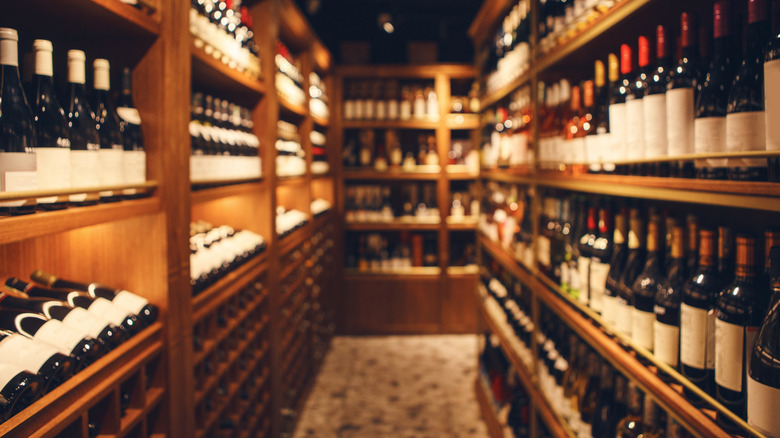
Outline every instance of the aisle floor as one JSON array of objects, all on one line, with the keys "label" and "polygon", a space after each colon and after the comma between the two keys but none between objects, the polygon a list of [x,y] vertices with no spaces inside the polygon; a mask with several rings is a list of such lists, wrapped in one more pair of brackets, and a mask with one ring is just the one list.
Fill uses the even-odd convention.
[{"label": "aisle floor", "polygon": [[480,417],[479,408],[474,392],[474,383],[477,373],[477,338],[473,335],[438,335],[424,336],[335,337],[304,409],[294,438],[372,438],[376,437],[401,438],[438,438],[455,437],[484,438],[488,436],[486,427]]}]

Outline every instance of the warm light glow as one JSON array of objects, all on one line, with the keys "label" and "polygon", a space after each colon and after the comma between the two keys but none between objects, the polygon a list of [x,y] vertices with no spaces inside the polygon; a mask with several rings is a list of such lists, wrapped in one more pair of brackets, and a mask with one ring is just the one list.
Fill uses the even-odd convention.
[{"label": "warm light glow", "polygon": [[393,24],[388,21],[383,24],[383,28],[386,33],[391,34],[394,32],[394,28]]}]

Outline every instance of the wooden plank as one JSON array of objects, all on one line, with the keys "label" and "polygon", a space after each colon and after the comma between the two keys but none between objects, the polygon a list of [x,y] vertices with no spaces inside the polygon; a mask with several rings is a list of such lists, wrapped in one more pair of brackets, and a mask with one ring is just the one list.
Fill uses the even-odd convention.
[{"label": "wooden plank", "polygon": [[222,180],[218,182],[213,181],[203,188],[196,188],[204,183],[193,183],[193,189],[191,195],[191,201],[193,204],[206,202],[230,196],[238,195],[262,190],[265,186],[264,182],[258,178],[243,180],[231,180],[233,181]]},{"label": "wooden plank", "polygon": [[474,389],[482,417],[487,427],[490,438],[504,438],[503,429],[505,426],[500,423],[494,406],[490,399],[484,384],[481,382],[479,377],[475,380]]},{"label": "wooden plank", "polygon": [[435,130],[439,125],[439,119],[437,118],[427,117],[423,119],[401,120],[345,120],[341,123],[344,129],[406,129],[429,130]]},{"label": "wooden plank", "polygon": [[[355,78],[366,78],[379,79],[383,78],[398,79],[426,79],[424,78],[434,79],[437,75],[442,74],[451,78],[472,78],[476,77],[476,67],[470,64],[434,64],[432,65],[373,65],[351,66],[338,66],[335,70],[337,76]],[[445,96],[439,96],[441,100]]]},{"label": "wooden plank", "polygon": [[192,82],[195,87],[194,91],[201,91],[216,94],[219,98],[224,98],[248,107],[254,107],[257,102],[267,91],[265,83],[261,80],[255,78],[231,68],[212,56],[206,53],[203,48],[196,47],[194,41],[191,40],[190,51],[192,57],[191,68]]}]

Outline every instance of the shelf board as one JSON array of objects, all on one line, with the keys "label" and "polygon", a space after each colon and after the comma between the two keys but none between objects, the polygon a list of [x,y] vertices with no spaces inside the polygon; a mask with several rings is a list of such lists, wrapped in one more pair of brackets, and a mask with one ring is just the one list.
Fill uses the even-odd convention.
[{"label": "shelf board", "polygon": [[440,217],[425,218],[407,217],[409,218],[402,217],[389,221],[371,221],[359,222],[355,221],[345,222],[345,229],[352,231],[392,231],[415,230],[435,230],[439,229],[440,221]]},{"label": "shelf board", "polygon": [[473,276],[479,273],[479,265],[466,265],[464,266],[447,266],[446,271],[447,275],[452,276]]},{"label": "shelf board", "polygon": [[308,110],[302,105],[297,104],[290,102],[277,93],[278,100],[280,108],[280,118],[287,120],[282,117],[283,114],[292,115],[297,118],[304,118],[308,114]]},{"label": "shelf board", "polygon": [[123,343],[118,347],[47,394],[42,398],[4,423],[0,424],[0,436],[53,436],[58,432],[57,428],[71,423],[80,417],[87,408],[113,390],[116,384],[138,370],[149,358],[163,350],[162,323],[157,322]]},{"label": "shelf board", "polygon": [[475,380],[474,391],[475,391],[482,415],[482,417],[487,427],[490,438],[504,438],[504,429],[506,426],[499,422],[495,405],[489,394],[489,390],[479,377]]},{"label": "shelf board", "polygon": [[345,129],[404,129],[427,130],[434,130],[440,126],[440,122],[438,119],[428,118],[423,119],[401,120],[344,120],[341,126]]},{"label": "shelf board", "polygon": [[450,230],[476,230],[477,228],[479,219],[475,216],[467,216],[459,217],[449,216],[446,218],[447,228]]},{"label": "shelf board", "polygon": [[328,179],[333,178],[333,173],[330,171],[323,173],[311,173],[311,177],[313,180],[324,179]]},{"label": "shelf board", "polygon": [[279,246],[278,254],[285,254],[295,247],[300,244],[310,236],[312,227],[312,221],[310,220],[305,225],[285,236],[277,239]]},{"label": "shelf board", "polygon": [[403,268],[383,268],[362,270],[357,268],[345,268],[345,275],[348,277],[374,277],[378,278],[387,277],[397,278],[402,277],[435,277],[441,275],[441,268],[437,267],[407,267]]},{"label": "shelf board", "polygon": [[780,196],[780,184],[763,182],[715,181],[694,179],[609,175],[569,175],[553,172],[542,172],[537,179],[539,185],[567,190],[624,197],[638,198],[753,209],[778,212],[780,208],[778,200]]},{"label": "shelf board", "polygon": [[157,213],[161,211],[160,199],[155,197],[133,200],[128,200],[82,207],[72,207],[58,211],[38,212],[30,215],[12,216],[0,218],[0,242],[7,243],[58,233],[89,226],[124,220],[133,217]]},{"label": "shelf board", "polygon": [[536,73],[539,67],[531,66],[528,70],[506,85],[492,93],[483,97],[480,101],[480,110],[490,107],[510,94],[521,86],[529,82]]},{"label": "shelf board", "polygon": [[267,91],[266,86],[263,82],[231,68],[207,53],[203,48],[199,48],[191,41],[192,69],[192,80],[194,88],[218,94],[222,98],[227,98],[243,105],[253,107]]},{"label": "shelf board", "polygon": [[248,193],[259,192],[263,186],[263,180],[259,178],[254,178],[243,180],[234,180],[227,182],[223,181],[219,183],[210,184],[202,183],[192,183],[191,202],[195,204],[206,202],[231,196],[247,194]]},{"label": "shelf board", "polygon": [[471,113],[451,113],[445,115],[444,120],[446,127],[452,130],[469,130],[478,129],[480,126],[480,118],[479,114]]},{"label": "shelf board", "polygon": [[323,118],[316,116],[313,114],[311,114],[312,122],[313,120],[314,124],[320,127],[324,128],[328,128],[330,124],[330,122],[327,118]]},{"label": "shelf board", "polygon": [[201,292],[193,298],[192,303],[193,322],[196,323],[220,305],[227,299],[232,296],[252,281],[266,269],[267,265],[267,255],[268,249],[266,251],[241,265],[236,269],[230,272],[206,289]]},{"label": "shelf board", "polygon": [[476,67],[472,64],[437,64],[415,65],[400,65],[390,64],[388,65],[364,65],[342,66],[335,67],[337,74],[343,77],[355,78],[390,79],[424,79],[426,78],[433,79],[440,75],[456,79],[466,79],[476,77],[477,72]]},{"label": "shelf board", "polygon": [[399,168],[392,167],[385,171],[378,171],[371,167],[364,168],[346,169],[342,172],[345,180],[438,180],[441,169],[439,165],[429,165],[421,166],[417,165],[414,170],[406,170]]},{"label": "shelf board", "polygon": [[530,166],[523,165],[502,169],[483,169],[480,175],[484,179],[500,182],[518,183],[525,184],[530,184],[534,182],[533,175],[533,170]]},{"label": "shelf board", "polygon": [[307,180],[307,176],[305,175],[287,176],[277,176],[277,185],[300,185],[304,184]]},{"label": "shelf board", "polygon": [[465,165],[449,164],[444,167],[446,175],[449,180],[471,180],[479,178],[480,174],[478,169],[474,170],[469,166]]}]

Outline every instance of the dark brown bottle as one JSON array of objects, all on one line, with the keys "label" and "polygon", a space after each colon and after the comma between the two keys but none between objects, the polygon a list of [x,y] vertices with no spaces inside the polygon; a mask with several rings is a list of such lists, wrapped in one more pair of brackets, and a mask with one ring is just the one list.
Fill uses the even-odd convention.
[{"label": "dark brown bottle", "polygon": [[686,262],[683,249],[683,227],[675,226],[672,230],[672,241],[668,275],[659,282],[655,298],[655,310],[656,320],[654,326],[654,353],[656,357],[674,369],[678,369],[679,361],[680,317],[680,307],[682,299],[683,287],[686,280]]},{"label": "dark brown bottle", "polygon": [[632,340],[639,345],[649,351],[653,351],[654,345],[654,325],[655,317],[654,310],[655,296],[659,285],[664,277],[663,262],[663,248],[661,244],[661,217],[654,214],[648,224],[647,241],[647,254],[643,270],[636,278],[632,285],[632,289],[634,300],[634,311],[632,317]]}]

